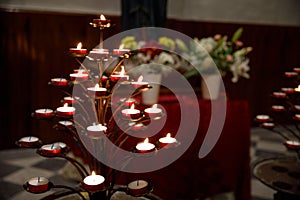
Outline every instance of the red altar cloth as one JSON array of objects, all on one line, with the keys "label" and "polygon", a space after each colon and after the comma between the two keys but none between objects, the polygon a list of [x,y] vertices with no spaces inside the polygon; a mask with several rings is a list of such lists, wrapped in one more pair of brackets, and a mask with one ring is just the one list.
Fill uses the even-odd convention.
[{"label": "red altar cloth", "polygon": [[[165,168],[152,172],[141,174],[133,174],[127,175],[127,179],[140,179],[144,178],[150,180],[153,184],[154,188],[153,193],[158,195],[163,199],[202,199],[222,193],[233,192],[237,200],[250,200],[250,130],[250,121],[247,101],[241,100],[235,100],[227,101],[227,108],[225,124],[221,136],[211,152],[206,157],[199,159],[198,154],[210,122],[211,110],[211,104],[208,100],[198,99],[198,105],[188,105],[191,106],[199,106],[200,114],[200,122],[189,119],[192,123],[199,123],[198,132],[192,144],[184,154],[177,160]],[[159,100],[159,104],[163,105],[168,113],[167,121],[161,133],[171,132],[178,127],[174,125],[178,122],[179,115],[178,111],[180,105],[174,96],[170,95],[162,95]],[[224,101],[216,102],[215,106],[224,106]]]}]

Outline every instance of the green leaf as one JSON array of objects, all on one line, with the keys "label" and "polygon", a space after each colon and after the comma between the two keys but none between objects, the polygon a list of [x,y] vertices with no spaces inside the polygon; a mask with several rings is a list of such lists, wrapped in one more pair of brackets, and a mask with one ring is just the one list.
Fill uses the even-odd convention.
[{"label": "green leaf", "polygon": [[223,37],[220,39],[218,41],[216,45],[212,51],[213,52],[217,50],[218,48],[219,50],[219,48],[227,38],[225,35],[224,37]]},{"label": "green leaf", "polygon": [[231,40],[233,43],[237,41],[241,36],[243,31],[243,28],[238,28],[240,29],[237,29],[233,35],[233,36]]},{"label": "green leaf", "polygon": [[193,69],[189,71],[188,71],[183,74],[186,79],[187,79],[195,75],[199,75],[199,71],[197,69]]}]

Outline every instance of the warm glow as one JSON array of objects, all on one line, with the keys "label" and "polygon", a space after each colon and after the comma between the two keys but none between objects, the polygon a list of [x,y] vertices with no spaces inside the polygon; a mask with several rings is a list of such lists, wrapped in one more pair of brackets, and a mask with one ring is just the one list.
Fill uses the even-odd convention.
[{"label": "warm glow", "polygon": [[296,92],[300,92],[300,85],[298,85],[298,87],[294,89]]},{"label": "warm glow", "polygon": [[169,132],[166,136],[167,138],[171,138],[171,134]]},{"label": "warm glow", "polygon": [[81,49],[82,47],[82,43],[80,41],[77,46],[77,49]]},{"label": "warm glow", "polygon": [[68,107],[68,103],[65,103],[63,107]]},{"label": "warm glow", "polygon": [[152,108],[156,108],[155,109],[157,108],[157,104],[153,104]]},{"label": "warm glow", "polygon": [[106,20],[105,16],[102,14],[100,16],[101,21],[102,20]]},{"label": "warm glow", "polygon": [[95,86],[95,88],[99,88],[99,84],[97,83]]},{"label": "warm glow", "polygon": [[144,141],[144,143],[149,143],[149,139],[147,137]]},{"label": "warm glow", "polygon": [[124,49],[124,44],[121,44],[119,47],[119,49]]},{"label": "warm glow", "polygon": [[92,176],[96,175],[94,171],[92,171]]},{"label": "warm glow", "polygon": [[142,82],[143,80],[143,76],[139,76],[138,81],[138,82]]},{"label": "warm glow", "polygon": [[125,70],[123,65],[121,66],[121,70],[120,74],[121,76],[125,75]]},{"label": "warm glow", "polygon": [[133,103],[130,108],[130,110],[134,110],[135,109],[135,105]]}]

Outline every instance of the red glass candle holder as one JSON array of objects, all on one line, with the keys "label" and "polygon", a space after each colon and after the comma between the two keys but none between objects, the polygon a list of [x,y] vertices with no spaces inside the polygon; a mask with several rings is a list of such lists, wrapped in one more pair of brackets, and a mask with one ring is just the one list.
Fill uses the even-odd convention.
[{"label": "red glass candle holder", "polygon": [[281,112],[285,110],[284,106],[280,105],[273,105],[272,108],[273,111],[277,112]]},{"label": "red glass candle holder", "polygon": [[260,123],[267,122],[271,119],[270,118],[268,115],[257,115],[255,119],[257,122],[262,122]]},{"label": "red glass candle holder", "polygon": [[293,150],[300,150],[300,142],[298,141],[293,141],[289,140],[289,141],[284,142],[284,144],[288,149]]},{"label": "red glass candle holder", "polygon": [[95,192],[100,191],[105,189],[105,185],[104,183],[105,179],[104,177],[100,175],[95,175],[93,172],[92,175],[85,177],[81,184],[84,189],[90,192]]},{"label": "red glass candle holder", "polygon": [[127,186],[127,193],[133,196],[142,196],[147,193],[149,192],[149,190],[150,186],[148,182],[144,180],[137,180],[130,182]]},{"label": "red glass candle holder", "polygon": [[88,74],[82,73],[72,73],[71,75],[70,73],[70,78],[72,81],[76,81],[74,80],[79,81],[84,81],[88,80]]},{"label": "red glass candle holder", "polygon": [[276,98],[286,98],[287,94],[286,96],[286,93],[282,92],[273,92],[273,96]]},{"label": "red glass candle holder", "polygon": [[54,78],[52,79],[51,80],[51,84],[55,86],[67,86],[68,84],[68,83],[67,79],[63,78]]},{"label": "red glass candle holder", "polygon": [[70,117],[74,115],[75,113],[75,108],[73,107],[66,106],[68,104],[63,105],[65,106],[60,107],[59,106],[56,110],[56,115],[59,117]]},{"label": "red glass candle holder", "polygon": [[48,156],[51,157],[60,155],[62,149],[61,148],[57,143],[52,143],[54,144],[48,144],[44,145],[38,150],[40,154],[44,156]]},{"label": "red glass candle holder", "polygon": [[88,126],[87,129],[87,133],[90,137],[95,138],[99,138],[105,136],[107,129],[107,127],[100,124],[97,125],[93,124],[95,125]]},{"label": "red glass candle holder", "polygon": [[35,147],[40,146],[41,142],[39,138],[32,136],[27,136],[29,137],[24,137],[18,140],[17,143],[20,147]]},{"label": "red glass candle holder", "polygon": [[269,129],[273,129],[275,126],[275,124],[270,122],[264,122],[264,124],[263,122],[261,126],[264,128]]},{"label": "red glass candle holder", "polygon": [[47,178],[43,177],[35,177],[30,179],[26,182],[27,191],[28,190],[29,192],[36,193],[43,193],[49,190],[49,180]]},{"label": "red glass candle holder", "polygon": [[35,116],[38,118],[49,118],[53,117],[53,110],[51,109],[46,108],[44,109],[39,109],[35,110]]}]

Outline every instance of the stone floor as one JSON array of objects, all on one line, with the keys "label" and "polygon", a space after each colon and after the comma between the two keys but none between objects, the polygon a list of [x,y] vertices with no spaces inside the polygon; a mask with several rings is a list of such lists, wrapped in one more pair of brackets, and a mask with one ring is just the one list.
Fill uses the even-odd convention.
[{"label": "stone floor", "polygon": [[[0,199],[7,200],[38,200],[54,191],[41,194],[32,194],[24,191],[22,186],[25,180],[35,176],[43,176],[49,178],[50,181],[59,184],[71,186],[77,185],[77,182],[70,180],[63,179],[62,168],[66,165],[66,161],[58,158],[48,158],[44,158],[37,155],[33,149],[14,149],[10,150],[0,151]],[[260,128],[253,128],[251,131],[251,165],[253,165],[261,159],[279,156],[295,156],[293,152],[288,152],[282,144],[283,140],[277,135],[264,130]],[[252,187],[252,200],[271,200],[275,191],[269,188],[263,184],[252,175],[251,185]]]}]

